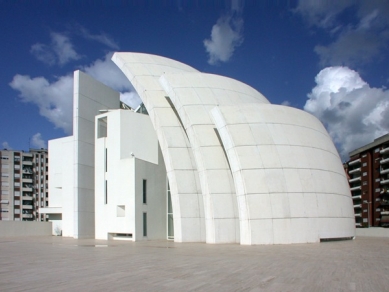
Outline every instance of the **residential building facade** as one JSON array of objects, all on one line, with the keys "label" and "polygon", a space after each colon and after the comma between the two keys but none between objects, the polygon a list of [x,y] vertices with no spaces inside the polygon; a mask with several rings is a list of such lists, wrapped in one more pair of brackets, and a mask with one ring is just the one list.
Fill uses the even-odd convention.
[{"label": "residential building facade", "polygon": [[356,227],[370,227],[389,226],[389,196],[388,192],[389,186],[389,133],[374,140],[373,142],[356,149],[349,154],[350,160],[344,165],[349,178],[350,189],[352,194],[355,216],[355,221]]},{"label": "residential building facade", "polygon": [[1,205],[0,220],[30,221],[46,221],[46,215],[40,214],[39,209],[48,205],[48,154],[46,149],[30,149],[29,152],[10,150],[5,149],[0,151],[1,158],[0,162],[1,166],[0,170],[1,176]]}]

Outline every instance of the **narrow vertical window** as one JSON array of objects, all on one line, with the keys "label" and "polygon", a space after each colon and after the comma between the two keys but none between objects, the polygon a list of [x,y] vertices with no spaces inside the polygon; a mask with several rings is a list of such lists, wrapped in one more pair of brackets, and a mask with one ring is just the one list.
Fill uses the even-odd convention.
[{"label": "narrow vertical window", "polygon": [[146,237],[147,235],[147,213],[145,213],[147,212],[143,213],[143,236]]},{"label": "narrow vertical window", "polygon": [[173,238],[174,240],[174,224],[173,213],[171,197],[170,186],[168,182],[167,186],[168,186],[167,193],[168,197],[167,216],[168,236],[168,239],[172,240]]},{"label": "narrow vertical window", "polygon": [[105,204],[109,203],[108,202],[108,191],[107,184],[107,180],[105,180]]},{"label": "narrow vertical window", "polygon": [[107,147],[105,150],[105,172],[107,172],[107,168],[108,160],[107,162],[108,156]]},{"label": "narrow vertical window", "polygon": [[146,204],[147,202],[147,180],[143,179],[143,204]]}]

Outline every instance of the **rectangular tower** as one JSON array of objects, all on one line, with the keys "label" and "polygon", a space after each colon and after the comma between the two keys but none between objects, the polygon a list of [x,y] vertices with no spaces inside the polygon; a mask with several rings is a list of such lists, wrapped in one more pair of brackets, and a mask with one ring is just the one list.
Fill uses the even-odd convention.
[{"label": "rectangular tower", "polygon": [[372,142],[355,150],[350,153],[350,159],[346,164],[345,168],[349,178],[350,190],[351,190],[354,203],[355,218],[357,227],[370,227],[389,226],[389,198],[388,194],[389,182],[389,133],[376,139]]}]

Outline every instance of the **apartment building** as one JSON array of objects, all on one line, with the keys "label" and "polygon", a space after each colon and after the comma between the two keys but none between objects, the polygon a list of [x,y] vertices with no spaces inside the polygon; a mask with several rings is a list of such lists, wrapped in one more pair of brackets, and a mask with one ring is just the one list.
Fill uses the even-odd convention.
[{"label": "apartment building", "polygon": [[0,209],[0,220],[31,221],[46,221],[45,214],[39,214],[39,208],[48,205],[48,154],[46,149],[32,149],[28,152],[11,150],[0,150],[0,162],[1,184],[0,190],[1,194]]},{"label": "apartment building", "polygon": [[351,159],[344,165],[349,178],[349,183],[354,205],[356,227],[385,227],[389,226],[389,196],[388,192],[389,186],[389,133],[376,139],[372,142],[349,153]]}]

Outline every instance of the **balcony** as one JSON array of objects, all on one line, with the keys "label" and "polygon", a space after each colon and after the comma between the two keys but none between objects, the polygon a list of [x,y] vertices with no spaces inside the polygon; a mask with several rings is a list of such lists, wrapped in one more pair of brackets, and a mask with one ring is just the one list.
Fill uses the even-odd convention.
[{"label": "balcony", "polygon": [[359,177],[356,177],[349,180],[349,184],[350,183],[356,182],[361,180],[361,179],[360,175]]},{"label": "balcony", "polygon": [[389,153],[389,147],[385,148],[380,151],[380,154]]},{"label": "balcony", "polygon": [[360,223],[355,223],[356,228],[357,227],[361,227],[363,225]]},{"label": "balcony", "polygon": [[384,180],[380,181],[381,186],[382,185],[389,184],[389,179]]},{"label": "balcony", "polygon": [[33,164],[33,162],[31,161],[27,161],[23,160],[22,164],[25,165],[32,166]]},{"label": "balcony", "polygon": [[361,217],[361,213],[355,213],[355,217]]},{"label": "balcony", "polygon": [[381,201],[380,205],[383,206],[389,206],[389,201],[384,200],[382,201]]},{"label": "balcony", "polygon": [[361,190],[361,186],[356,186],[349,189],[352,191]]},{"label": "balcony", "polygon": [[357,169],[352,169],[354,170],[349,171],[349,175],[350,174],[361,172],[361,168],[355,168]]},{"label": "balcony", "polygon": [[381,215],[389,215],[389,211],[381,211]]},{"label": "balcony", "polygon": [[384,158],[386,159],[383,159],[380,161],[381,165],[384,164],[389,163],[389,158]]},{"label": "balcony", "polygon": [[33,179],[31,178],[22,178],[22,182],[27,183],[33,183]]},{"label": "balcony", "polygon": [[357,195],[352,197],[353,200],[357,199],[361,199],[363,197],[361,195]]},{"label": "balcony", "polygon": [[30,196],[23,195],[22,198],[24,200],[29,200],[30,201],[34,199],[32,198],[34,197]]},{"label": "balcony", "polygon": [[22,218],[33,218],[33,215],[31,214],[22,214]]},{"label": "balcony", "polygon": [[22,209],[33,209],[33,205],[22,205]]},{"label": "balcony", "polygon": [[352,161],[347,164],[352,165],[353,165],[357,164],[361,162],[361,161],[360,157],[359,159]]},{"label": "balcony", "polygon": [[389,168],[387,169],[382,169],[380,170],[380,174],[384,174],[389,173]]},{"label": "balcony", "polygon": [[361,204],[357,204],[352,207],[356,208],[361,208],[363,206]]}]

